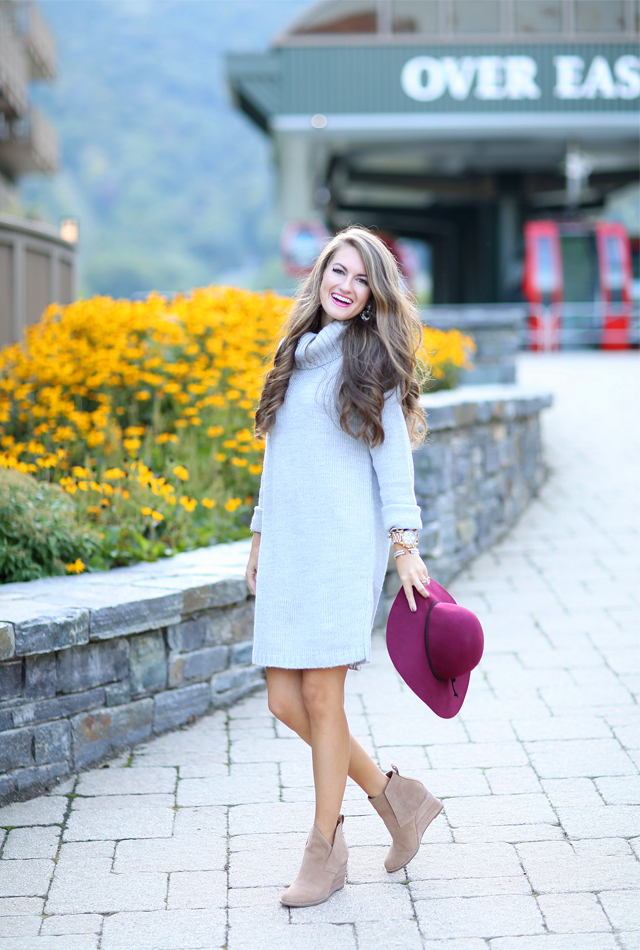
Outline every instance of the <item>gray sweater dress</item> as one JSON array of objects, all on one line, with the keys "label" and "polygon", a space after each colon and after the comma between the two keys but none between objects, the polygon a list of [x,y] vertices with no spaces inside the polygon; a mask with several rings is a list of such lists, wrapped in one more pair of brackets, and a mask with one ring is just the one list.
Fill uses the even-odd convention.
[{"label": "gray sweater dress", "polygon": [[420,510],[415,501],[411,447],[402,409],[395,393],[388,394],[382,416],[385,440],[373,449],[344,432],[339,426],[335,385],[341,368],[343,324],[336,320],[317,333],[304,333],[296,349],[296,363],[286,395],[267,438],[259,499],[250,527],[261,534],[256,591],[253,662],[261,666],[291,669],[309,669],[359,665],[370,660],[372,626],[388,562],[391,527],[421,528]]}]

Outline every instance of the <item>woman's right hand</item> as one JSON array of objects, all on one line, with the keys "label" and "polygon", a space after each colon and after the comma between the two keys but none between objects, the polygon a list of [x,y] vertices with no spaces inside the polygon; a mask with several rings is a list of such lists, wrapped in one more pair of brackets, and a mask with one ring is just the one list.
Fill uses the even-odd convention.
[{"label": "woman's right hand", "polygon": [[250,590],[254,596],[256,593],[256,586],[258,565],[259,551],[261,536],[261,532],[254,532],[252,540],[251,550],[245,573],[245,577]]}]

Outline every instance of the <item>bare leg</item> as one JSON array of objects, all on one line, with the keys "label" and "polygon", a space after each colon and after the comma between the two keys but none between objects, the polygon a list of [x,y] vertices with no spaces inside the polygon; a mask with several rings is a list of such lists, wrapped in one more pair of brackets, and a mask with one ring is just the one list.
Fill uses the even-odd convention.
[{"label": "bare leg", "polygon": [[344,666],[329,669],[303,670],[302,697],[309,716],[316,804],[314,824],[329,842],[333,843],[336,824],[341,811],[350,756],[350,735],[344,709],[344,682],[348,668]]},{"label": "bare leg", "polygon": [[[308,745],[312,745],[310,719],[302,696],[303,671],[267,668],[269,707],[274,716],[298,734]],[[375,797],[383,792],[388,782],[388,778],[378,767],[354,737],[350,735],[350,753],[348,769],[348,776],[359,785],[368,796]]]}]

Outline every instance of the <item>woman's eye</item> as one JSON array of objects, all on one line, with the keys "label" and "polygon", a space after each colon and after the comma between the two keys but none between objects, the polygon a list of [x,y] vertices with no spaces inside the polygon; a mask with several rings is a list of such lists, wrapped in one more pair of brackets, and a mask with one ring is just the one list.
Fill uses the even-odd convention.
[{"label": "woman's eye", "polygon": [[343,275],[344,271],[341,269],[337,267],[333,267],[333,272],[341,276]]}]

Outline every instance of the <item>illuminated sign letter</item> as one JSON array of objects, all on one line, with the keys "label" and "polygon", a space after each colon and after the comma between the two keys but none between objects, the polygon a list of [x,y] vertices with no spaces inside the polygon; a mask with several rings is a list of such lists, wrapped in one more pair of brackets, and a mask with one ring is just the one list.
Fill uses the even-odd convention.
[{"label": "illuminated sign letter", "polygon": [[401,84],[404,91],[410,98],[419,101],[431,101],[441,97],[445,91],[445,79],[443,69],[439,60],[428,56],[420,56],[409,60],[402,69],[401,78]]},{"label": "illuminated sign letter", "polygon": [[476,71],[476,59],[470,56],[466,56],[458,60],[453,57],[443,57],[441,60],[447,87],[450,94],[455,100],[465,100],[469,95]]},{"label": "illuminated sign letter", "polygon": [[506,88],[500,84],[504,82],[504,61],[502,57],[496,56],[482,56],[478,58],[478,74],[475,93],[476,97],[485,100],[492,100],[503,99],[506,94]]},{"label": "illuminated sign letter", "polygon": [[513,100],[540,98],[542,92],[535,81],[537,70],[537,62],[530,56],[519,55],[505,57],[506,71],[506,80],[505,85],[507,98]]},{"label": "illuminated sign letter", "polygon": [[604,56],[600,55],[594,57],[581,90],[581,97],[588,99],[594,99],[600,96],[601,98],[612,99],[618,98],[618,91],[612,75],[610,67],[608,62]]},{"label": "illuminated sign letter", "polygon": [[568,55],[554,56],[554,64],[556,68],[556,85],[554,89],[554,94],[557,98],[564,99],[579,99],[582,95],[581,84],[584,67],[584,60],[578,56]]},{"label": "illuminated sign letter", "polygon": [[633,55],[625,55],[618,58],[614,65],[614,72],[618,82],[617,86],[619,98],[628,100],[640,97],[640,57]]}]

